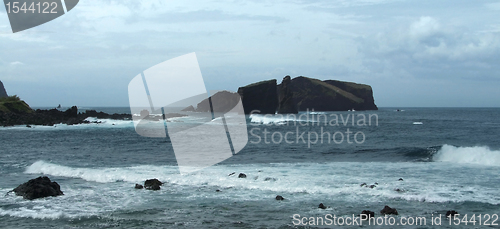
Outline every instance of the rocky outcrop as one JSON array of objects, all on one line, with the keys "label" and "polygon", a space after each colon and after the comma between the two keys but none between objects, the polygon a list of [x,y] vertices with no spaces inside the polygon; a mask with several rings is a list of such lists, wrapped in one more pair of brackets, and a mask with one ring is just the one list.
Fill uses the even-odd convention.
[{"label": "rocky outcrop", "polygon": [[144,182],[144,188],[150,190],[160,190],[160,186],[164,185],[163,184],[163,182],[162,182],[157,179],[149,179]]},{"label": "rocky outcrop", "polygon": [[[129,114],[109,114],[102,112],[98,112],[94,110],[87,110],[84,112],[78,112],[78,108],[74,106],[64,112],[57,109],[43,110],[39,109],[33,110],[22,100],[16,96],[11,96],[4,98],[0,98],[0,126],[27,125],[39,125],[52,126],[60,123],[69,125],[80,124],[87,124],[92,122],[85,120],[89,117],[93,117],[101,119],[130,120],[132,116]],[[168,114],[167,117],[171,116],[176,117],[186,115],[176,114]]]},{"label": "rocky outcrop", "polygon": [[378,109],[374,103],[373,95],[371,87],[367,85],[331,80],[322,81],[320,80],[300,76],[292,79],[289,87],[293,92],[293,97],[299,111],[313,110],[318,111],[345,111],[353,109],[356,110],[376,110]]},{"label": "rocky outcrop", "polygon": [[245,86],[238,89],[238,94],[240,95],[243,105],[245,114],[249,114],[253,111],[260,111],[257,113],[264,114],[275,114],[278,106],[277,84],[276,80],[268,80],[259,82]]},{"label": "rocky outcrop", "polygon": [[392,208],[386,205],[380,212],[382,215],[398,215],[398,213],[396,209],[394,208]]},{"label": "rocky outcrop", "polygon": [[204,100],[197,104],[196,112],[210,112],[225,113],[231,110],[237,105],[240,100],[240,96],[236,93],[231,92],[227,91],[219,91],[212,96]]},{"label": "rocky outcrop", "polygon": [[240,173],[238,176],[238,178],[247,178],[247,175],[243,173]]},{"label": "rocky outcrop", "polygon": [[2,82],[0,80],[0,98],[8,97],[7,93]]},{"label": "rocky outcrop", "polygon": [[281,196],[281,195],[277,195],[275,198],[275,199],[281,201],[285,199]]},{"label": "rocky outcrop", "polygon": [[32,200],[34,199],[47,197],[51,196],[55,197],[56,196],[63,195],[63,193],[60,189],[60,185],[56,182],[52,182],[48,177],[45,176],[32,179],[27,182],[20,185],[12,190],[17,196],[21,196],[25,199]]},{"label": "rocky outcrop", "polygon": [[370,218],[375,217],[375,213],[371,211],[367,210],[363,210],[360,215],[361,220],[366,220]]},{"label": "rocky outcrop", "polygon": [[294,94],[291,88],[290,87],[291,81],[291,77],[287,75],[283,78],[282,82],[278,87],[278,98],[279,100],[278,113],[282,114],[293,113],[298,113],[298,110],[296,104],[294,100]]},{"label": "rocky outcrop", "polygon": [[318,207],[318,208],[322,209],[326,209],[327,207],[322,203],[320,203]]}]

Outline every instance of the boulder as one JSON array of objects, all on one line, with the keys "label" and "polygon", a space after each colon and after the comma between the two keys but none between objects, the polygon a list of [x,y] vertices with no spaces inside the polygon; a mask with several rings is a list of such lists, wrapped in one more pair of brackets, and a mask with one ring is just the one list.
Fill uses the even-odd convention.
[{"label": "boulder", "polygon": [[386,205],[380,212],[382,215],[398,215],[398,213],[396,209],[394,208],[390,208],[390,207]]},{"label": "boulder", "polygon": [[375,217],[375,213],[371,211],[367,210],[363,210],[360,215],[361,220],[366,220],[370,218]]},{"label": "boulder", "polygon": [[446,212],[446,217],[455,217],[453,216],[458,215],[458,212],[454,210],[451,210]]},{"label": "boulder", "polygon": [[275,199],[281,201],[285,199],[281,196],[279,195],[278,195],[275,197]]},{"label": "boulder", "polygon": [[51,196],[55,197],[56,196],[63,195],[63,193],[60,189],[60,185],[56,182],[52,182],[48,177],[44,176],[37,177],[39,178],[32,179],[27,182],[20,185],[13,190],[17,196],[23,196],[24,199],[32,200],[34,199],[47,197]]},{"label": "boulder", "polygon": [[278,87],[278,96],[279,100],[278,113],[282,114],[293,113],[295,114],[298,113],[297,107],[294,100],[293,93],[293,92],[290,87],[291,79],[291,77],[287,75],[283,78],[282,82]]},{"label": "boulder", "polygon": [[399,181],[403,181],[403,178],[399,178],[398,182]]},{"label": "boulder", "polygon": [[267,114],[275,114],[278,106],[277,84],[276,80],[268,80],[259,82],[245,86],[238,89],[238,94],[240,95],[244,109],[244,114],[250,114],[253,110],[254,113]]},{"label": "boulder", "polygon": [[162,182],[157,179],[149,179],[144,182],[144,188],[150,190],[160,190],[160,186],[164,185],[163,184]]},{"label": "boulder", "polygon": [[327,207],[322,203],[320,203],[318,207],[318,208],[322,209],[326,209]]},{"label": "boulder", "polygon": [[143,185],[137,184],[135,184],[135,189],[143,189],[144,188]]},{"label": "boulder", "polygon": [[0,80],[0,98],[7,97],[8,97],[7,93],[2,82]]},{"label": "boulder", "polygon": [[247,178],[246,174],[242,173],[241,172],[238,176],[238,178]]},{"label": "boulder", "polygon": [[367,184],[365,183],[363,183],[359,186],[362,187],[367,186]]}]

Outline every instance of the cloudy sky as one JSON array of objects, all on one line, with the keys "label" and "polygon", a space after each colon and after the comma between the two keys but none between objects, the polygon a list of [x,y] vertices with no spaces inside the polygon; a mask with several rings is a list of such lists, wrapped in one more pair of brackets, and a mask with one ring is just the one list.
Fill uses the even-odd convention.
[{"label": "cloudy sky", "polygon": [[282,79],[285,75],[342,80],[368,84],[373,87],[376,104],[380,107],[433,107],[437,106],[500,107],[500,3],[496,1],[446,0],[439,1],[427,0],[414,1],[394,0],[302,0],[289,1],[271,0],[220,0],[214,1],[144,0],[81,0],[75,8],[61,17],[35,28],[12,34],[5,8],[0,7],[0,80],[4,83],[9,94],[17,94],[32,106],[72,106],[128,106],[127,86],[131,79],[144,70],[164,61],[192,52],[196,52],[207,90],[224,89],[236,91],[239,86],[266,79]]}]

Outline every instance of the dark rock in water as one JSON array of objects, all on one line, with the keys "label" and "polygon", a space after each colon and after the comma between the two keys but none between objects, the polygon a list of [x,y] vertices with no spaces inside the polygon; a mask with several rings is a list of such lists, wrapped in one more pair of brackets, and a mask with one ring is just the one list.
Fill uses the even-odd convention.
[{"label": "dark rock in water", "polygon": [[195,110],[195,108],[191,105],[181,110],[182,111],[190,112],[194,112]]},{"label": "dark rock in water", "polygon": [[219,91],[213,95],[197,104],[196,112],[206,112],[225,113],[232,110],[232,109],[236,107],[240,100],[240,97],[238,93],[235,93],[227,91]]},{"label": "dark rock in water", "polygon": [[278,179],[275,178],[267,177],[263,180],[266,181],[275,181]]},{"label": "dark rock in water", "polygon": [[246,178],[247,177],[246,174],[242,173],[240,173],[238,177],[239,178]]},{"label": "dark rock in water", "polygon": [[238,89],[238,94],[240,95],[243,105],[245,114],[249,114],[253,111],[260,111],[257,113],[264,114],[275,114],[278,107],[278,102],[277,87],[276,80],[268,80],[259,82],[245,86]]},{"label": "dark rock in water", "polygon": [[398,182],[399,181],[403,181],[403,178],[399,178]]},{"label": "dark rock in water", "polygon": [[361,220],[366,220],[370,218],[375,217],[375,213],[371,211],[367,210],[363,210],[360,215]]},{"label": "dark rock in water", "polygon": [[446,217],[454,217],[455,215],[459,215],[457,214],[459,213],[454,210],[451,210],[446,212]]},{"label": "dark rock in water", "polygon": [[227,176],[231,176],[235,174],[235,172],[231,173]]},{"label": "dark rock in water", "polygon": [[290,84],[290,88],[293,92],[293,97],[299,111],[313,110],[316,111],[346,111],[351,109],[360,110],[376,110],[378,109],[374,103],[372,88],[368,85],[358,84],[349,82],[345,82],[333,80],[327,80],[323,81],[316,79],[300,76],[293,79]]},{"label": "dark rock in water", "polygon": [[283,114],[290,113],[294,113],[294,114],[298,113],[298,110],[294,100],[293,93],[293,92],[290,88],[291,79],[288,75],[283,78],[283,79],[282,83],[278,86],[278,96],[279,100],[278,113]]},{"label": "dark rock in water", "polygon": [[143,185],[137,184],[135,184],[135,189],[143,189],[144,188]]},{"label": "dark rock in water", "polygon": [[221,190],[217,189],[216,192],[221,192]]},{"label": "dark rock in water", "polygon": [[396,209],[394,208],[390,208],[390,207],[386,205],[384,208],[385,209],[383,209],[379,212],[384,215],[398,215],[398,213]]},{"label": "dark rock in water", "polygon": [[160,190],[160,186],[164,184],[163,183],[157,179],[149,179],[144,182],[144,188],[150,190]]},{"label": "dark rock in water", "polygon": [[375,182],[374,185],[378,185],[378,182]]},{"label": "dark rock in water", "polygon": [[7,93],[2,82],[0,80],[0,98],[7,97],[8,97]]},{"label": "dark rock in water", "polygon": [[394,190],[394,191],[399,192],[406,192],[404,191],[406,190],[397,188],[395,189]]},{"label": "dark rock in water", "polygon": [[367,186],[367,184],[366,183],[362,183],[360,186],[360,187]]},{"label": "dark rock in water", "polygon": [[63,193],[60,189],[60,185],[56,182],[52,182],[48,177],[44,176],[40,177],[27,181],[29,182],[24,183],[13,189],[16,195],[21,196],[25,199],[31,200],[41,198],[52,196],[56,196],[63,195]]},{"label": "dark rock in water", "polygon": [[32,126],[30,125],[26,125],[27,128],[32,128]]},{"label": "dark rock in water", "polygon": [[281,196],[279,195],[277,195],[275,199],[280,201],[283,200],[285,199]]},{"label": "dark rock in water", "polygon": [[327,207],[322,203],[320,203],[318,208],[322,209],[326,209]]},{"label": "dark rock in water", "polygon": [[368,186],[368,187],[372,189],[376,187],[376,185],[372,185]]}]

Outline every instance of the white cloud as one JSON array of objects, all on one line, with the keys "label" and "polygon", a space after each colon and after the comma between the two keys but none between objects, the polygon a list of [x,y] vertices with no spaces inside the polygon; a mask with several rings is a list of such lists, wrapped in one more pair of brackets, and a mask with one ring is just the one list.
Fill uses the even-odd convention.
[{"label": "white cloud", "polygon": [[13,61],[15,62],[11,62],[10,65],[10,66],[14,66],[25,65],[25,64],[19,61]]}]

